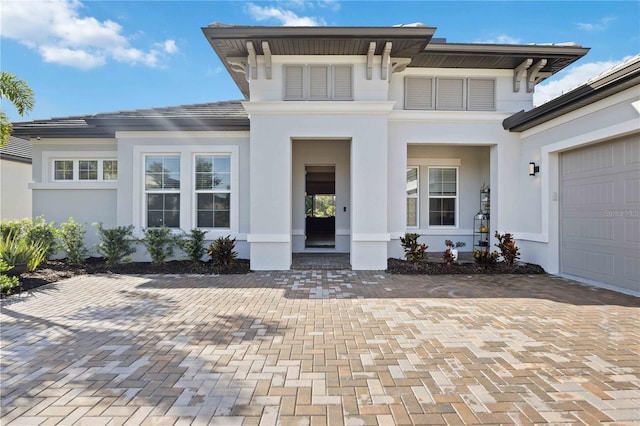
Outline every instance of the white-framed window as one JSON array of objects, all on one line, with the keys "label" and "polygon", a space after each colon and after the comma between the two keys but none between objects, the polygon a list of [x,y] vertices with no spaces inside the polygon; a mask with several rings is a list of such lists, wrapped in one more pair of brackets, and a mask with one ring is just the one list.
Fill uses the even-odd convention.
[{"label": "white-framed window", "polygon": [[146,227],[159,227],[164,225],[170,228],[176,228],[180,227],[180,186],[181,179],[180,172],[180,155],[172,154],[154,154],[144,156],[144,182],[146,217]]},{"label": "white-framed window", "polygon": [[284,65],[284,100],[353,100],[353,68],[351,64],[339,65],[315,64],[305,65],[292,65]]},{"label": "white-framed window", "polygon": [[457,227],[458,205],[458,167],[435,167],[429,166],[428,171],[429,227]]},{"label": "white-framed window", "polygon": [[231,216],[231,155],[225,154],[203,155],[195,155],[195,194],[196,228],[219,228],[226,229],[230,228]]},{"label": "white-framed window", "polygon": [[113,159],[52,159],[53,181],[81,182],[88,181],[94,182],[107,181],[117,181],[117,160]]},{"label": "white-framed window", "polygon": [[407,169],[406,195],[407,199],[406,226],[412,228],[417,228],[419,225],[419,167],[409,166]]},{"label": "white-framed window", "polygon": [[474,111],[496,111],[496,78],[475,78],[453,77],[411,76],[406,76],[405,81],[405,110],[428,110],[459,111],[463,110]]}]

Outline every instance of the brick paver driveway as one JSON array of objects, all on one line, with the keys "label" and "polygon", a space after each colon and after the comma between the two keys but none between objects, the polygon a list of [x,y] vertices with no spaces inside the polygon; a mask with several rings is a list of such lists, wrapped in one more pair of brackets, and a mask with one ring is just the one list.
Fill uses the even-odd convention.
[{"label": "brick paver driveway", "polygon": [[73,278],[23,296],[2,301],[2,424],[284,424],[424,424],[637,423],[640,419],[640,299],[587,287],[553,277],[487,276],[406,277],[373,272],[327,271],[319,272],[253,273],[243,276],[89,276]]}]

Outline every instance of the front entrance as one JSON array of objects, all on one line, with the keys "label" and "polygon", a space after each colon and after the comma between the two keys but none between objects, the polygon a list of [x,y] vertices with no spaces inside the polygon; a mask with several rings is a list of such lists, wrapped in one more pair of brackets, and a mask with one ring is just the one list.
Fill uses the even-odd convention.
[{"label": "front entrance", "polygon": [[335,165],[328,166],[305,166],[305,248],[320,248],[335,249],[336,215],[335,176]]}]

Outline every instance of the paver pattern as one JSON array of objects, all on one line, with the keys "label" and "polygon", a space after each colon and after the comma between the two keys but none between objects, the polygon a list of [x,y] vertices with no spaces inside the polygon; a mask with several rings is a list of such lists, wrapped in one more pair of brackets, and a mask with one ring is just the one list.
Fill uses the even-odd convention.
[{"label": "paver pattern", "polygon": [[542,424],[637,424],[640,420],[640,299],[549,276],[398,276],[377,272],[333,271],[292,271],[229,276],[86,276],[72,278],[22,296],[2,300],[1,325],[1,424],[172,425],[243,425]]}]

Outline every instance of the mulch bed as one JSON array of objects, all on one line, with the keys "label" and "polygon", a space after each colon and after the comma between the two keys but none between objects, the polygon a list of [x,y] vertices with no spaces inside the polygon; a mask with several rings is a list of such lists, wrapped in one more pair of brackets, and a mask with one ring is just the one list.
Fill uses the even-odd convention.
[{"label": "mulch bed", "polygon": [[[51,260],[40,265],[36,271],[20,275],[21,288],[13,288],[11,294],[30,290],[51,283],[79,275],[112,273],[117,274],[245,274],[250,272],[249,261],[245,259],[238,259],[232,267],[222,269],[215,267],[212,262],[200,262],[196,264],[189,261],[170,261],[162,265],[156,265],[149,262],[132,262],[109,266],[100,258],[88,258],[83,265],[77,266],[70,265],[61,260]],[[510,266],[503,263],[498,263],[492,267],[485,267],[474,263],[464,262],[448,265],[441,262],[422,261],[414,265],[404,260],[389,258],[387,272],[398,274],[424,274],[428,275],[471,274],[544,274],[545,272],[540,266],[526,263],[517,263]],[[1,298],[8,294],[0,294]]]},{"label": "mulch bed", "polygon": [[399,274],[424,274],[429,275],[474,274],[545,274],[544,269],[538,265],[520,262],[510,265],[500,262],[490,267],[485,267],[476,263],[466,262],[455,263],[448,265],[442,262],[436,262],[424,261],[413,264],[407,261],[398,259],[389,258],[387,272]]}]

